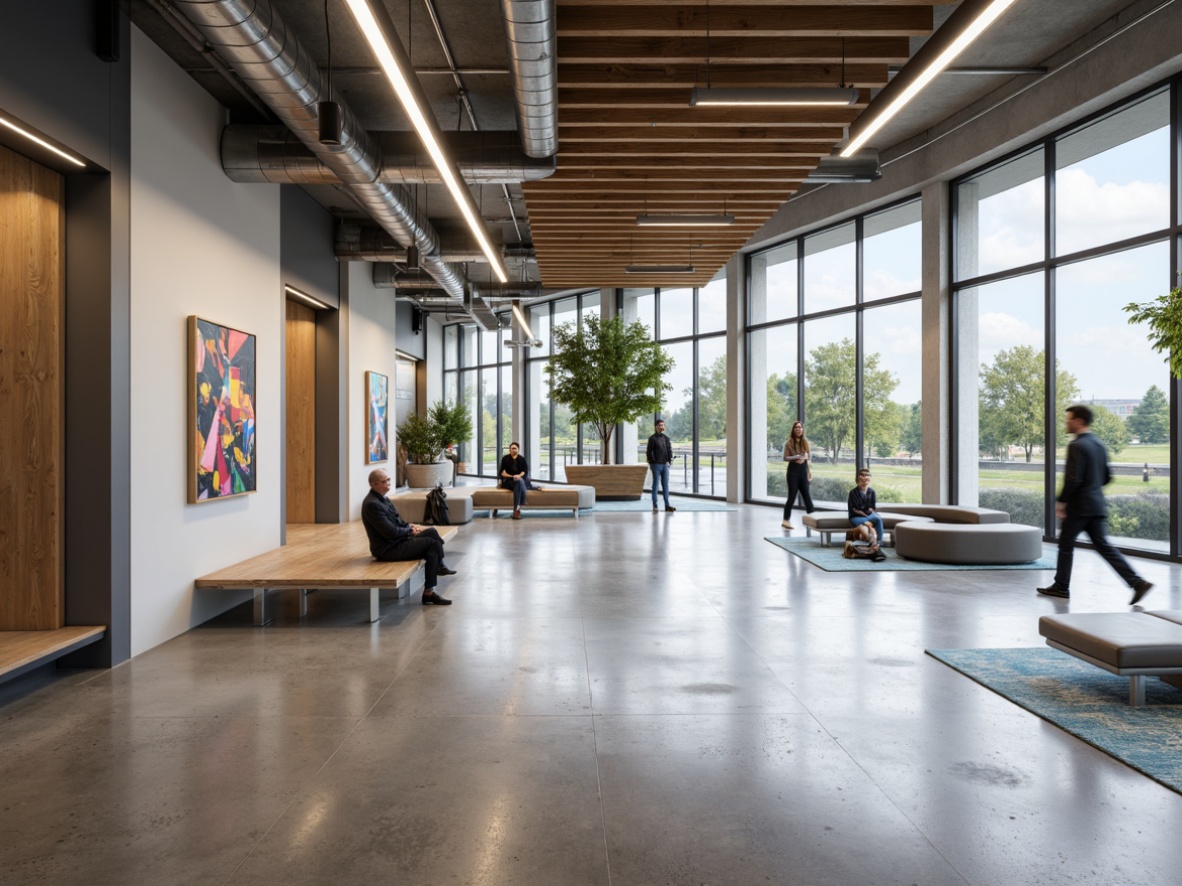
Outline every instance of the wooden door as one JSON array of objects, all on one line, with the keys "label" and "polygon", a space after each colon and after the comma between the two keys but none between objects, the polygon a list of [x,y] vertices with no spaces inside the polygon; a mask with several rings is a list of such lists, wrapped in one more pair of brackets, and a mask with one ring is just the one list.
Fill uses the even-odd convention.
[{"label": "wooden door", "polygon": [[289,300],[286,304],[286,522],[291,523],[315,523],[315,310]]},{"label": "wooden door", "polygon": [[64,433],[63,412],[64,179],[58,174],[0,146],[0,631],[57,629],[64,625],[62,546]]}]

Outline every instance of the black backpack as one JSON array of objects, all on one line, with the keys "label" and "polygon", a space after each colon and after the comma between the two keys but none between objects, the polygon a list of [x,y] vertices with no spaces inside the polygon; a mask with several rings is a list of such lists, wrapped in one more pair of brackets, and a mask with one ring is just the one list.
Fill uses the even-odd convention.
[{"label": "black backpack", "polygon": [[450,525],[449,513],[446,496],[440,483],[427,494],[424,511],[424,523],[428,525]]}]

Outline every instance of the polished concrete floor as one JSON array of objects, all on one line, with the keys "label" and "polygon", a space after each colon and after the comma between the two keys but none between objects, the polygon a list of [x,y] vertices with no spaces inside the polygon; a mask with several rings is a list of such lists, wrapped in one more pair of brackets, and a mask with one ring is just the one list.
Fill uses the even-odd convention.
[{"label": "polished concrete floor", "polygon": [[[1033,594],[1045,572],[826,574],[761,540],[780,531],[777,510],[747,506],[732,512],[626,513],[473,522],[449,548],[459,575],[440,584],[456,605],[424,608],[414,599],[384,600],[382,621],[370,626],[366,596],[316,594],[303,621],[292,599],[276,596],[277,623],[255,629],[246,604],[109,672],[44,673],[0,688],[0,882],[7,884],[816,884],[1176,884],[1182,881],[1182,798],[922,654],[925,647],[1038,646],[1037,616],[1068,607]],[[1128,596],[1114,574],[1089,551],[1078,556],[1072,611],[1123,610]],[[1139,566],[1158,586],[1147,604],[1182,609],[1182,569],[1145,561]]]}]

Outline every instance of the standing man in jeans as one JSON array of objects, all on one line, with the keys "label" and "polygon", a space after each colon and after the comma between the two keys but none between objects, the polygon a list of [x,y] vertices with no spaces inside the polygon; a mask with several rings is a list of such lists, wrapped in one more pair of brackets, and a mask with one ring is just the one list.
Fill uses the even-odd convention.
[{"label": "standing man in jeans", "polygon": [[665,509],[668,513],[677,510],[669,502],[669,484],[670,468],[673,458],[673,449],[671,441],[665,434],[665,421],[658,419],[655,424],[655,433],[648,438],[646,453],[647,461],[652,471],[652,498],[653,512],[657,513],[657,493],[658,481],[661,481]]}]

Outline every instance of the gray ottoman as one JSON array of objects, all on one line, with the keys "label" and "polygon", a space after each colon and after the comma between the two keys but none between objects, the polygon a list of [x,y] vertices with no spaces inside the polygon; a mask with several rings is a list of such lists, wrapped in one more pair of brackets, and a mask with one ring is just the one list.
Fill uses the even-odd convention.
[{"label": "gray ottoman", "polygon": [[938,563],[972,565],[1017,564],[1037,560],[1042,554],[1042,533],[1038,528],[1010,523],[968,524],[902,522],[894,530],[896,553],[908,559]]},{"label": "gray ottoman", "polygon": [[[451,525],[468,524],[473,518],[473,487],[452,487],[444,489],[447,499],[449,521]],[[394,504],[403,520],[410,523],[421,523],[424,518],[427,494],[430,490],[423,489],[403,492],[389,496],[389,500]]]}]

